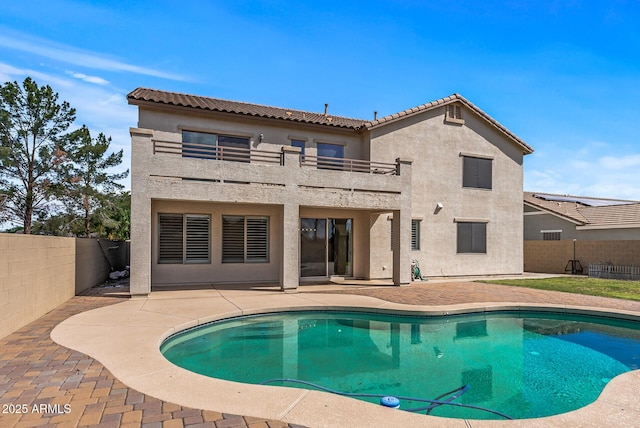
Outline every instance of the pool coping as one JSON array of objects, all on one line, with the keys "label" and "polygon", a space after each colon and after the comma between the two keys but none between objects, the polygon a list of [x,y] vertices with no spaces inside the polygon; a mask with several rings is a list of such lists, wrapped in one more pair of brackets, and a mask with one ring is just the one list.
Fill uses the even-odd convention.
[{"label": "pool coping", "polygon": [[431,316],[498,311],[546,311],[605,316],[623,319],[640,320],[640,312],[597,308],[586,306],[511,302],[423,306],[394,303],[367,296],[324,293],[303,293],[291,294],[274,291],[238,290],[209,290],[176,291],[152,293],[148,298],[139,298],[82,313],[69,318],[55,327],[51,334],[52,339],[59,344],[91,356],[100,362],[126,385],[146,394],[181,405],[199,409],[261,417],[310,426],[379,426],[382,419],[389,425],[414,426],[429,423],[444,427],[487,427],[505,423],[507,427],[536,426],[629,426],[640,418],[640,403],[633,395],[640,387],[640,370],[625,373],[613,379],[594,403],[572,412],[543,418],[508,421],[460,419],[451,419],[409,413],[323,392],[283,387],[252,385],[205,377],[175,366],[163,357],[159,349],[161,343],[172,334],[199,325],[226,318],[282,311],[317,310],[346,310]]}]

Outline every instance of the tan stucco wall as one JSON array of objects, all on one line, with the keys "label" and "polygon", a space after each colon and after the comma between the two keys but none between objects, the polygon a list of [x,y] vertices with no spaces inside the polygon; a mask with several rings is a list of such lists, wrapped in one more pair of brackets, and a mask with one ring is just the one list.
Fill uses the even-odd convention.
[{"label": "tan stucco wall", "polygon": [[14,234],[0,234],[0,339],[40,317],[75,296],[75,258],[76,250],[74,238],[50,237]]},{"label": "tan stucco wall", "polygon": [[[282,218],[279,207],[267,205],[233,204],[224,204],[178,201],[154,201],[152,205],[152,285],[222,283],[246,282],[267,283],[277,283],[279,279],[279,269],[282,251],[281,241],[277,238],[281,236]],[[211,234],[210,249],[211,263],[205,264],[158,264],[158,213],[206,214],[211,216]],[[265,263],[222,263],[222,215],[248,215],[269,217],[269,261]]]},{"label": "tan stucco wall", "polygon": [[[299,238],[298,219],[307,208],[318,207],[318,217],[331,216],[321,213],[331,209],[362,212],[348,216],[359,219],[354,227],[354,276],[369,278],[394,278],[394,283],[407,283],[409,259],[416,258],[426,276],[440,276],[522,273],[522,223],[522,149],[485,120],[464,107],[465,125],[444,123],[444,107],[405,118],[361,133],[306,124],[271,121],[256,117],[244,118],[235,115],[175,109],[165,110],[146,106],[139,109],[138,128],[132,129],[132,294],[147,294],[150,285],[191,282],[203,283],[215,277],[217,281],[264,281],[297,282],[297,277],[290,274],[298,268],[287,264],[300,249],[292,243]],[[345,157],[389,163],[402,159],[398,167],[407,172],[397,177],[300,167],[298,154],[283,153],[285,165],[230,162],[183,158],[178,155],[153,154],[153,140],[180,142],[182,129],[250,137],[252,149],[280,152],[293,138],[306,140],[306,155],[314,155],[317,142],[345,144]],[[159,207],[189,213],[184,206],[209,200],[209,206],[193,206],[213,215],[212,265],[208,267],[166,267],[157,265],[155,224]],[[237,204],[238,214],[249,214],[253,210],[270,210],[271,260],[254,274],[241,269],[238,277],[233,268],[218,264],[220,250],[215,228],[225,204]],[[462,153],[493,157],[493,189],[487,190],[462,188]],[[456,254],[457,223],[453,219],[487,220],[487,254]],[[421,250],[411,252],[409,243],[411,218],[421,220]],[[390,247],[391,224],[389,215],[399,216],[396,226],[396,261]],[[394,273],[393,265],[400,266],[398,260],[406,266]],[[441,211],[435,212],[437,202],[445,205]]]},{"label": "tan stucco wall", "polygon": [[[181,133],[136,128],[132,130],[132,209],[131,294],[147,294],[151,285],[184,283],[235,282],[279,282],[285,288],[297,288],[299,224],[300,210],[306,207],[342,210],[360,210],[359,216],[368,211],[399,210],[407,204],[401,198],[403,190],[410,190],[410,165],[403,165],[404,174],[398,176],[322,170],[311,167],[300,167],[299,153],[284,151],[284,164],[245,163],[186,158],[177,155],[153,153],[153,139],[181,142]],[[159,265],[155,254],[157,234],[155,226],[159,209],[171,209],[181,213],[190,213],[191,208],[213,215],[214,227],[212,231],[212,265]],[[267,265],[248,268],[244,265],[225,265],[219,264],[220,244],[216,239],[216,220],[222,214],[221,207],[228,211],[245,215],[270,209],[271,258]],[[354,266],[356,275],[368,277],[368,260],[359,259],[358,266]],[[358,245],[368,246],[368,237],[358,241]],[[148,119],[143,122],[156,127],[161,125]],[[405,230],[403,239],[409,240],[410,228]],[[211,129],[229,125],[215,122]],[[368,225],[367,213],[363,224]],[[188,205],[204,203],[209,206]]]},{"label": "tan stucco wall", "polygon": [[[258,118],[254,118],[251,122],[242,122],[229,115],[194,115],[192,110],[186,115],[181,115],[174,112],[140,109],[138,127],[156,130],[156,138],[167,138],[173,141],[181,141],[181,133],[184,130],[242,136],[250,138],[250,148],[260,150],[279,152],[282,145],[289,145],[292,139],[305,140],[305,154],[313,156],[317,154],[317,143],[327,143],[345,146],[344,158],[367,159],[368,151],[364,150],[361,136],[349,131],[324,127],[301,126],[292,121],[285,126],[274,126],[273,122],[262,121]],[[176,139],[175,132],[180,134]]]},{"label": "tan stucco wall", "polygon": [[[575,257],[582,265],[586,275],[589,263],[610,262],[616,265],[640,265],[640,240],[576,240],[576,252]],[[524,270],[528,272],[555,273],[564,273],[568,261],[574,258],[573,248],[573,240],[549,241],[539,241],[524,241]]]},{"label": "tan stucco wall", "polygon": [[[444,122],[445,111],[443,107],[371,130],[371,161],[389,162],[398,157],[413,159],[411,207],[412,218],[421,220],[421,250],[410,252],[410,257],[419,261],[424,276],[446,276],[492,274],[517,274],[522,272],[522,246],[523,226],[522,203],[522,149],[468,109],[464,109],[465,125],[449,124]],[[457,228],[454,218],[487,219],[487,254],[456,254]],[[389,243],[390,225],[386,215],[372,219],[372,241],[381,243],[372,246],[371,277],[388,276],[391,255]],[[493,157],[492,170],[492,190],[462,188],[462,158],[460,153]],[[436,203],[442,203],[444,208],[436,213]]]}]

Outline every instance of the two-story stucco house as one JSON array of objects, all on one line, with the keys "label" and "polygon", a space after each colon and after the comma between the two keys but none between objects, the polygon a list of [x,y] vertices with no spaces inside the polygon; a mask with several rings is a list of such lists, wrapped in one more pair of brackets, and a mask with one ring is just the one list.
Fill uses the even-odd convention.
[{"label": "two-story stucco house", "polygon": [[373,121],[334,116],[327,111],[316,113],[140,88],[128,94],[128,102],[139,107],[138,127],[132,129],[132,209],[131,294],[148,294],[152,287],[181,284],[250,283],[279,283],[283,290],[295,289],[302,283],[338,276],[367,279],[391,278],[397,286],[411,283],[411,259],[417,260],[426,276],[447,276],[521,273],[523,267],[522,158],[533,149],[461,95],[454,95]]}]

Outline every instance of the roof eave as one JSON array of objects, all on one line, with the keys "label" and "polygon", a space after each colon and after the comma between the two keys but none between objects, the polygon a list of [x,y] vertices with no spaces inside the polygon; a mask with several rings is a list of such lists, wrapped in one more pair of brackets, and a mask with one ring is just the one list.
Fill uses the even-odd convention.
[{"label": "roof eave", "polygon": [[586,225],[587,223],[580,221],[547,208],[539,205],[537,205],[528,201],[523,201],[525,205],[545,212],[546,213],[580,226]]},{"label": "roof eave", "polygon": [[142,107],[146,106],[148,107],[175,110],[196,110],[204,113],[221,114],[244,117],[258,118],[266,120],[270,120],[292,122],[305,125],[310,125],[357,132],[363,129],[363,126],[357,126],[343,125],[331,123],[325,123],[309,120],[304,120],[296,118],[288,118],[239,112],[222,109],[205,108],[198,106],[191,106],[152,100],[147,100],[134,97],[130,94],[127,96],[128,104]]},{"label": "roof eave", "polygon": [[442,107],[455,102],[460,102],[473,111],[522,149],[524,155],[532,154],[535,150],[486,113],[458,93],[455,93],[450,96],[433,101],[429,103],[425,104],[366,123],[363,125],[369,130],[373,130],[434,109]]}]

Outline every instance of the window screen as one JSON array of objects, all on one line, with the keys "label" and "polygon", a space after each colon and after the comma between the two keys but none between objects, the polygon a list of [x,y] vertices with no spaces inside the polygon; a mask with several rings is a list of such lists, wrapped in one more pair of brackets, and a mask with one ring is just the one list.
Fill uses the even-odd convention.
[{"label": "window screen", "polygon": [[486,253],[486,223],[478,222],[459,222],[457,225],[457,253]]},{"label": "window screen", "polygon": [[463,187],[490,189],[492,188],[492,160],[490,159],[480,158],[467,156],[463,156]]}]

